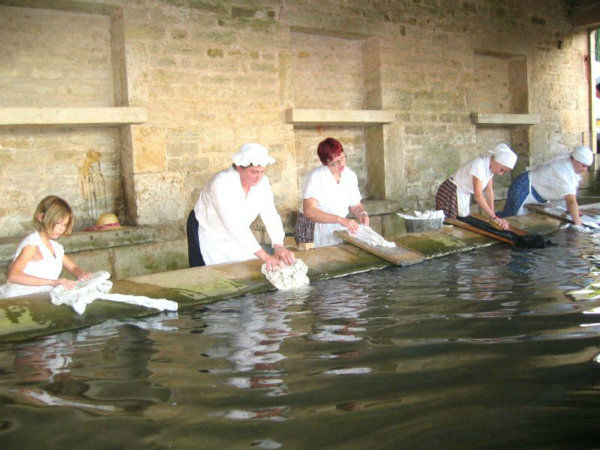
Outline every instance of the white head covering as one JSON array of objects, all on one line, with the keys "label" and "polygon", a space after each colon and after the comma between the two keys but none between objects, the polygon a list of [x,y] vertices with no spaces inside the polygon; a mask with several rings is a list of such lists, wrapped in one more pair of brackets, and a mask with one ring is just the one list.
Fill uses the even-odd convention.
[{"label": "white head covering", "polygon": [[251,165],[258,166],[266,166],[275,162],[275,159],[268,154],[268,149],[260,144],[254,143],[247,143],[249,144],[244,144],[236,154],[231,157],[236,166],[247,167]]},{"label": "white head covering", "polygon": [[517,156],[506,144],[502,143],[497,145],[494,149],[490,151],[496,161],[501,164],[513,170],[517,160]]},{"label": "white head covering", "polygon": [[593,163],[593,153],[587,146],[577,145],[571,153],[571,157],[579,162],[584,165],[589,166]]}]

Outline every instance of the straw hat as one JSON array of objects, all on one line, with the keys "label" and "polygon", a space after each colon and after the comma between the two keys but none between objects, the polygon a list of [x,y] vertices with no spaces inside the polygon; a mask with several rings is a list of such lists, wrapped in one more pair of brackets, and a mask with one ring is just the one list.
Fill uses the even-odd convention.
[{"label": "straw hat", "polygon": [[94,230],[98,230],[115,229],[120,228],[120,224],[118,218],[115,214],[111,213],[104,213],[99,216],[94,227],[91,228]]}]

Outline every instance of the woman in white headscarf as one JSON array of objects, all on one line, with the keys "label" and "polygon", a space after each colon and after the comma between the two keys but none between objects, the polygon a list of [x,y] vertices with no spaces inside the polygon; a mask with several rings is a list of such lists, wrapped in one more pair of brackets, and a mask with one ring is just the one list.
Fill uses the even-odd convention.
[{"label": "woman in white headscarf", "polygon": [[[253,143],[244,145],[232,158],[233,162],[232,166],[214,175],[200,192],[198,201],[188,217],[187,229],[188,241],[188,252],[190,267],[232,262],[260,258],[267,266],[267,270],[273,269],[281,263],[288,265],[294,263],[294,254],[283,246],[283,240],[285,235],[281,219],[274,205],[273,193],[265,173],[267,166],[275,162],[263,145]],[[271,241],[275,253],[271,256],[259,245],[249,226],[260,215]]]},{"label": "woman in white headscarf", "polygon": [[507,145],[502,143],[497,146],[486,155],[475,158],[463,166],[452,176],[441,185],[436,194],[435,203],[437,210],[443,210],[446,218],[467,217],[470,213],[470,200],[472,195],[479,206],[494,222],[504,229],[509,229],[509,222],[495,215],[494,204],[493,176],[506,174],[513,169],[517,160],[517,156]]},{"label": "woman in white headscarf", "polygon": [[576,197],[576,191],[581,178],[581,174],[586,171],[593,162],[593,152],[586,146],[576,146],[570,154],[561,155],[543,164],[521,174],[513,180],[509,189],[504,209],[498,216],[505,217],[527,214],[525,204],[543,204],[550,200],[565,200],[567,209],[576,225],[581,225],[578,203]]}]

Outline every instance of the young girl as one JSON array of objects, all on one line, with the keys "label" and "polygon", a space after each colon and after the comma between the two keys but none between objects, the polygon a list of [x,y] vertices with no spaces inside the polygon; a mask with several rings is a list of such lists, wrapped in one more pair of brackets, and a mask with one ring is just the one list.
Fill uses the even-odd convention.
[{"label": "young girl", "polygon": [[14,260],[9,268],[6,286],[0,286],[0,298],[5,298],[31,294],[48,291],[60,284],[70,289],[76,285],[74,281],[59,277],[64,266],[67,270],[80,280],[86,280],[90,278],[90,274],[78,267],[64,252],[63,246],[53,240],[65,234],[70,234],[73,224],[73,213],[67,202],[56,196],[52,195],[44,198],[38,205],[34,213],[33,220],[36,231],[27,236],[20,244],[17,249]]}]

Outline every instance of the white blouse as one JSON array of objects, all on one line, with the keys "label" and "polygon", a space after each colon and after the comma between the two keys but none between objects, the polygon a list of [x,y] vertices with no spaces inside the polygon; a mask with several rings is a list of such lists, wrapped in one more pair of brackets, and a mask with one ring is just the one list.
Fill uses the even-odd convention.
[{"label": "white blouse", "polygon": [[530,170],[530,180],[531,184],[539,194],[543,198],[547,200],[558,200],[562,199],[569,194],[575,195],[581,176],[575,173],[570,157],[570,155],[562,155]]},{"label": "white blouse", "polygon": [[261,247],[250,229],[252,222],[260,215],[271,240],[272,245],[279,244],[283,245],[285,235],[280,216],[275,207],[273,196],[269,181],[265,175],[256,186],[251,187],[247,195],[243,190],[239,173],[231,167],[214,175],[201,191],[194,209],[196,218],[199,223],[198,231],[200,248],[204,261],[208,265],[247,260],[256,258],[255,254]]},{"label": "white blouse", "polygon": [[[317,200],[317,207],[324,212],[337,215],[345,218],[349,212],[349,207],[354,206],[360,203],[362,199],[358,186],[358,180],[356,174],[350,169],[346,167],[341,173],[339,184],[335,179],[333,175],[327,166],[322,165],[309,172],[306,177],[303,194],[303,199],[313,198]],[[346,228],[340,224],[335,224],[315,223],[314,240],[315,247],[319,247],[339,244],[343,241],[332,235],[334,230],[345,230]],[[302,205],[299,210],[303,212]]]},{"label": "white blouse", "polygon": [[[22,240],[17,249],[13,260],[16,260],[26,246],[32,245],[37,246],[41,253],[42,259],[38,261],[29,261],[23,271],[25,274],[46,279],[57,280],[62,272],[63,264],[64,249],[62,245],[52,239],[50,241],[54,254],[44,245],[37,231],[28,235]],[[4,286],[0,286],[0,298],[5,298],[44,292],[51,290],[54,286],[32,286],[9,282]]]},{"label": "white blouse", "polygon": [[474,176],[480,180],[482,184],[482,189],[485,189],[493,176],[490,166],[491,156],[480,156],[470,161],[461,167],[454,175],[451,179],[457,187],[458,216],[465,217],[470,214],[470,197],[474,192],[473,181],[472,177]]}]

